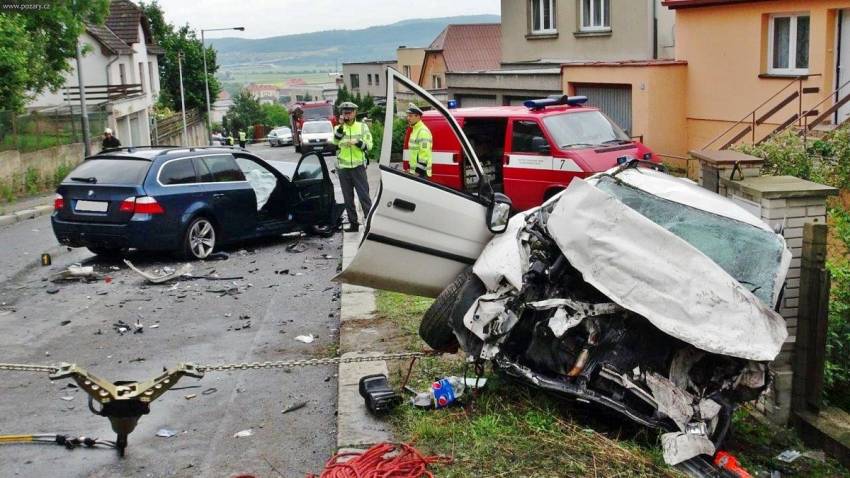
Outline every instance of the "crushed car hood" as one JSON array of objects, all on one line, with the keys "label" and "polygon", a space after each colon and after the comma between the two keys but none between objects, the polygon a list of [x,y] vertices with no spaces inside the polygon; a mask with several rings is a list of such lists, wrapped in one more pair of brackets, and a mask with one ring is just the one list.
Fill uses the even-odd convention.
[{"label": "crushed car hood", "polygon": [[[705,351],[757,361],[769,361],[775,358],[787,336],[786,325],[782,317],[700,250],[588,181],[575,179],[557,199],[547,222],[548,231],[570,263],[583,274],[583,279],[622,307],[647,318],[658,329]],[[783,248],[777,267],[776,281],[781,283],[787,270],[787,250]],[[756,218],[745,218],[756,227],[765,228]]]},{"label": "crushed car hood", "polygon": [[[518,214],[511,218],[506,232],[493,238],[476,261],[473,270],[489,291],[497,291],[504,282],[519,290],[529,266],[526,223],[531,217],[543,215],[550,235],[571,265],[581,272],[583,279],[623,308],[645,317],[660,330],[705,351],[757,361],[771,361],[777,356],[787,336],[785,320],[771,307],[778,301],[791,259],[783,238],[762,221],[728,199],[709,192],[692,183],[647,169],[629,169],[622,171],[601,173],[585,180],[575,179],[568,188],[539,207]],[[639,196],[647,192],[658,204],[648,204]],[[611,191],[621,188],[617,198]],[[637,192],[629,197],[629,187]]]}]

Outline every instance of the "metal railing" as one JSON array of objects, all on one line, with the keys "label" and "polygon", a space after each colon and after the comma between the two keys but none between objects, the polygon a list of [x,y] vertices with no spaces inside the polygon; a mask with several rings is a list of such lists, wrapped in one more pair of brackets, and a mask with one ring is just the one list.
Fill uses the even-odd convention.
[{"label": "metal railing", "polygon": [[[92,102],[110,102],[132,97],[141,96],[145,94],[145,92],[142,84],[120,84],[116,85],[85,85],[86,100]],[[65,100],[72,103],[80,101],[80,86],[68,86],[64,88]]]},{"label": "metal railing", "polygon": [[[728,134],[744,123],[747,127],[738,132],[721,146],[720,149],[727,149],[750,133],[752,144],[756,144],[756,128],[795,100],[797,100],[797,113],[776,129],[783,129],[800,120],[803,115],[802,99],[804,94],[815,93],[820,89],[816,87],[805,88],[802,83],[810,78],[823,76],[817,73],[797,77],[745,115],[738,121],[708,142],[702,149],[709,149]],[[760,110],[789,89],[792,85],[797,85],[797,89],[778,103],[772,106],[771,109],[757,117]],[[772,136],[777,130],[773,130],[767,137]]]}]

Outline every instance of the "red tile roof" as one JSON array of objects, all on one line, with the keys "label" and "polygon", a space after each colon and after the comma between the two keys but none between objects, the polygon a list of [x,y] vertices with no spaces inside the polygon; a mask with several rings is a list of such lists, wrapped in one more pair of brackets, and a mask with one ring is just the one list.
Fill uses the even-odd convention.
[{"label": "red tile roof", "polygon": [[461,71],[478,71],[495,69],[500,66],[501,56],[501,24],[466,24],[464,25],[449,25],[440,33],[426,50],[426,52],[442,52],[448,72]]},{"label": "red tile roof", "polygon": [[[138,6],[129,0],[110,0],[109,14],[104,25],[126,44],[131,46],[135,43],[145,43],[152,54],[162,54],[165,52],[156,43],[151,32],[149,21]],[[140,38],[138,33],[140,24],[145,38]]]},{"label": "red tile roof", "polygon": [[772,0],[663,0],[662,5],[671,9],[690,8],[723,5],[759,2],[762,1],[774,1]]}]

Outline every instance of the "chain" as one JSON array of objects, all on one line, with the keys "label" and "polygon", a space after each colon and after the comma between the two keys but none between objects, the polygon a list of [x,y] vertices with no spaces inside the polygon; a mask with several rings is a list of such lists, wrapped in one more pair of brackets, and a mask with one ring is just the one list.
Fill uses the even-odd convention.
[{"label": "chain", "polygon": [[11,371],[34,372],[40,372],[52,374],[58,372],[60,368],[53,366],[42,365],[26,364],[20,364],[0,363],[0,371]]},{"label": "chain", "polygon": [[[431,351],[423,351],[421,352],[413,352],[382,354],[344,358],[337,357],[283,361],[242,363],[207,365],[199,365],[194,368],[200,373],[213,372],[268,369],[285,369],[303,367],[379,361],[397,361],[429,356],[441,355],[441,352]],[[0,363],[0,371],[14,371],[47,373],[52,374],[59,371],[59,367],[46,365]]]},{"label": "chain", "polygon": [[440,355],[442,352],[430,351],[414,352],[384,354],[343,358],[339,357],[312,359],[308,359],[285,361],[242,363],[211,365],[202,365],[196,366],[197,370],[202,373],[213,371],[229,371],[246,370],[269,369],[279,369],[351,363],[357,363],[377,361],[391,361],[404,360],[422,357]]}]

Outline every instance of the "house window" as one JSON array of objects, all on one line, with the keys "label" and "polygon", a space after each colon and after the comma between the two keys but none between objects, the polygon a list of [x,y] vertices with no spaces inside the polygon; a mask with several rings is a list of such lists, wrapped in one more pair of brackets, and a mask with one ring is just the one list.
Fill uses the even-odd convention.
[{"label": "house window", "polygon": [[359,87],[359,74],[350,74],[350,78],[351,88],[354,89],[358,89]]},{"label": "house window", "polygon": [[610,0],[581,0],[581,31],[605,31],[610,30]]},{"label": "house window", "polygon": [[810,18],[808,14],[772,15],[769,23],[768,54],[769,73],[780,74],[808,74],[809,52]]},{"label": "house window", "polygon": [[123,84],[127,84],[126,77],[126,69],[125,64],[121,63],[119,65],[119,74],[120,84],[125,85]]},{"label": "house window", "polygon": [[375,84],[376,86],[380,86],[380,76],[379,74],[375,74]]},{"label": "house window", "polygon": [[556,33],[555,21],[554,0],[531,0],[531,34],[543,34]]},{"label": "house window", "polygon": [[441,77],[438,75],[432,75],[432,85],[434,89],[442,89],[442,84]]},{"label": "house window", "polygon": [[148,62],[148,67],[149,79],[150,89],[153,94],[155,87],[153,66],[152,62]]},{"label": "house window", "polygon": [[145,88],[144,73],[144,65],[143,61],[138,63],[139,83],[140,83],[142,92],[146,92]]},{"label": "house window", "polygon": [[405,77],[410,78],[411,78],[411,69],[410,65],[404,65],[403,68],[403,73]]}]

